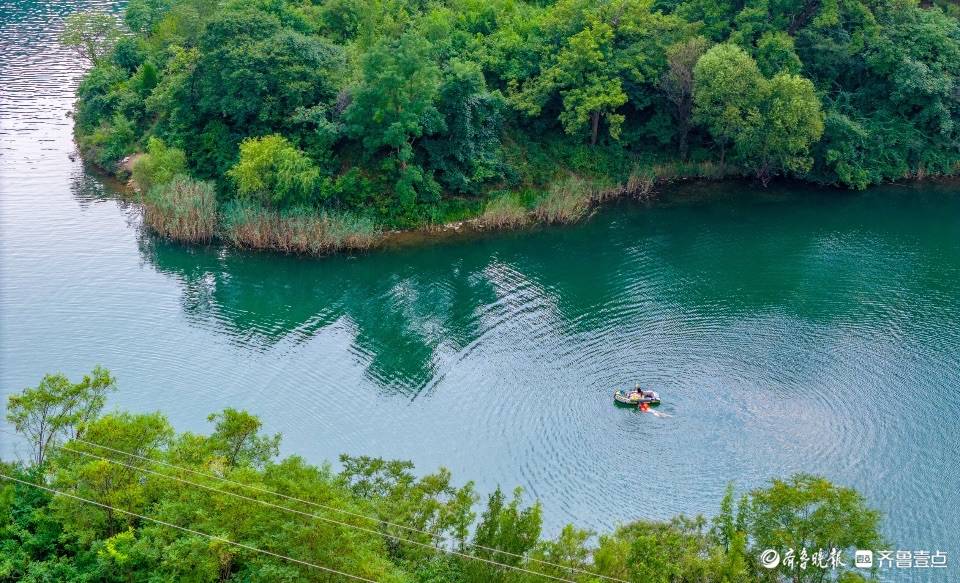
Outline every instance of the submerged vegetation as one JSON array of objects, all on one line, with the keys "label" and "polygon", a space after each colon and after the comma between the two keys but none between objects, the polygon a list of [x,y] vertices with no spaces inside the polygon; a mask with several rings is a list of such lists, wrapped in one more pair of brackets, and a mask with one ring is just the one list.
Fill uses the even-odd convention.
[{"label": "submerged vegetation", "polygon": [[[572,222],[603,196],[647,191],[657,181],[688,177],[754,176],[763,183],[780,176],[859,189],[884,181],[956,173],[960,170],[960,31],[955,4],[907,0],[786,2],[762,0],[549,0],[322,1],[131,0],[121,19],[102,13],[80,13],[69,18],[63,39],[93,64],[78,89],[75,131],[85,157],[114,169],[124,156],[139,155],[134,181],[154,202],[152,226],[169,237],[208,232],[208,223],[182,229],[183,216],[159,218],[159,210],[179,207],[159,200],[178,191],[152,189],[182,173],[215,185],[220,233],[240,245],[315,252],[343,246],[364,247],[383,229],[413,228],[473,217],[488,225],[517,226],[531,221]],[[357,226],[356,237],[342,232]]]},{"label": "submerged vegetation", "polygon": [[[267,435],[256,415],[229,408],[207,418],[214,425],[209,435],[175,431],[161,413],[103,413],[107,394],[117,389],[114,377],[99,367],[76,384],[61,374],[45,376],[39,385],[8,398],[7,419],[33,449],[30,463],[0,463],[0,581],[342,581],[329,570],[377,581],[440,583],[566,581],[589,583],[614,580],[649,583],[709,583],[861,581],[871,573],[850,567],[852,548],[877,548],[885,543],[878,533],[880,518],[853,489],[836,486],[821,477],[800,474],[739,496],[730,485],[714,518],[678,516],[666,521],[638,520],[601,535],[568,524],[553,539],[542,536],[542,509],[539,503],[526,504],[521,489],[508,494],[498,488],[482,501],[471,482],[457,486],[448,470],[418,476],[410,462],[341,455],[339,472],[327,464],[317,467],[296,456],[279,458],[281,434]],[[770,548],[847,553],[841,567],[822,561],[771,570],[759,565],[759,551]]]}]

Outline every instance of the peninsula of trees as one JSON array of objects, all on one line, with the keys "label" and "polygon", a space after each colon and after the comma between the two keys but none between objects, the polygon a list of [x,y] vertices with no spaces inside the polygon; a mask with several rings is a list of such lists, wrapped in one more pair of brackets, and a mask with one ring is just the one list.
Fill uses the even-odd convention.
[{"label": "peninsula of trees", "polygon": [[381,230],[435,225],[470,218],[495,226],[577,220],[593,202],[615,195],[645,193],[657,181],[681,177],[751,176],[764,183],[778,176],[859,189],[884,181],[960,172],[960,26],[956,4],[900,0],[230,0],[131,0],[123,15],[81,13],[69,18],[62,38],[93,63],[78,89],[75,133],[84,156],[109,169],[133,154],[132,176],[144,199],[147,225],[164,235],[189,241],[220,237],[237,245],[313,252],[375,244]]}]

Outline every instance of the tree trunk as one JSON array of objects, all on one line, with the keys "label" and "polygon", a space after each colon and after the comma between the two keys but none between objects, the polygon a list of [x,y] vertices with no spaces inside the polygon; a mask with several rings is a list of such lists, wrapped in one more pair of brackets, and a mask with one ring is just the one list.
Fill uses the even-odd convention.
[{"label": "tree trunk", "polygon": [[679,151],[682,162],[686,162],[688,157],[688,142],[689,124],[683,121],[679,131]]},{"label": "tree trunk", "polygon": [[599,110],[592,112],[591,117],[592,128],[591,139],[591,147],[597,144],[598,137],[600,114]]}]

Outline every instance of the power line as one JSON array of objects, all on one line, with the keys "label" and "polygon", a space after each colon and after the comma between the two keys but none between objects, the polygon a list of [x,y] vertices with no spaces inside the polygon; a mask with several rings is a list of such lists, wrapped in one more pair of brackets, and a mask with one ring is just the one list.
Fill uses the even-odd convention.
[{"label": "power line", "polygon": [[[74,441],[152,463],[161,465],[196,475],[217,480],[221,482],[266,494],[272,495],[318,508],[328,510],[394,527],[416,533],[426,535],[444,542],[450,542],[444,537],[427,531],[327,505],[299,498],[265,488],[225,478],[211,473],[199,471],[111,447],[79,438],[73,438]],[[465,543],[474,548],[530,561],[619,583],[630,583],[623,579],[603,575],[587,570],[543,560],[527,557],[523,555],[474,543]],[[285,510],[296,512],[296,510],[281,506]]]},{"label": "power line", "polygon": [[149,521],[185,532],[245,549],[285,560],[305,566],[367,583],[379,583],[374,580],[340,571],[327,567],[294,558],[213,535],[126,510],[38,484],[0,473],[0,477],[12,481],[44,490],[53,494],[63,496],[141,519]]},{"label": "power line", "polygon": [[112,463],[131,469],[155,475],[182,483],[194,486],[210,491],[235,497],[239,499],[260,504],[300,515],[368,533],[393,539],[397,541],[444,552],[464,558],[479,561],[496,566],[514,570],[549,579],[566,583],[576,583],[571,580],[492,560],[432,544],[404,538],[399,536],[344,522],[280,505],[267,501],[220,489],[148,469],[128,464],[121,461],[74,449],[64,446],[55,446],[60,449]]}]

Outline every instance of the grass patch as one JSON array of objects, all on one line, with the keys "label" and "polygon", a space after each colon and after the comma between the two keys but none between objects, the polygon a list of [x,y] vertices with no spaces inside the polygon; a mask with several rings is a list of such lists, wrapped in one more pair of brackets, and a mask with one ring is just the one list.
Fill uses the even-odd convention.
[{"label": "grass patch", "polygon": [[583,218],[587,213],[591,205],[600,192],[594,182],[575,175],[571,175],[558,180],[552,183],[543,197],[535,203],[532,213],[534,217],[538,222],[567,224],[575,222]]},{"label": "grass patch", "polygon": [[531,219],[529,211],[517,195],[512,193],[504,193],[490,200],[486,204],[482,213],[478,218],[478,223],[483,227],[503,229],[516,228],[523,226],[529,223]]},{"label": "grass patch", "polygon": [[660,163],[652,165],[652,171],[658,181],[667,181],[684,178],[711,179],[717,179],[740,174],[739,169],[729,165],[724,165],[708,160],[703,161],[689,161],[685,162],[677,161]]},{"label": "grass patch", "polygon": [[222,233],[224,238],[235,246],[254,249],[268,249],[301,254],[321,254],[348,249],[359,250],[371,248],[379,242],[381,233],[374,221],[367,217],[348,213],[319,212],[311,208],[302,207],[280,212],[267,209],[254,202],[237,200],[226,204],[223,209]]},{"label": "grass patch", "polygon": [[144,197],[144,222],[146,226],[161,236],[171,239],[188,242],[209,242],[215,234],[217,222],[216,195],[212,183],[194,180],[184,175],[178,175],[168,182],[151,188]]}]

